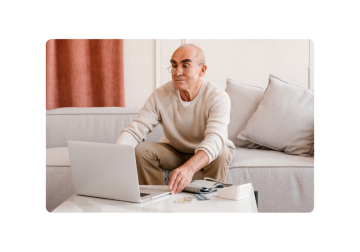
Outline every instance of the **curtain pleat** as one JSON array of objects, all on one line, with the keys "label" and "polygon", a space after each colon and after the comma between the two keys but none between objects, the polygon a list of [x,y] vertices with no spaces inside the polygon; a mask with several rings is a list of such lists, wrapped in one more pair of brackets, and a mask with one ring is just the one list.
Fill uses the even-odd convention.
[{"label": "curtain pleat", "polygon": [[123,40],[49,40],[46,45],[46,109],[51,109],[63,107],[125,107],[124,67],[124,44]]}]

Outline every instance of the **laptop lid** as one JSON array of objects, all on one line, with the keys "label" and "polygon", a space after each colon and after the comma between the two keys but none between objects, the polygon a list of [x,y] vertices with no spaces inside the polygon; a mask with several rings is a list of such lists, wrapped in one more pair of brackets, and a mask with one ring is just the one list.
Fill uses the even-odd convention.
[{"label": "laptop lid", "polygon": [[68,146],[74,189],[76,194],[127,201],[140,202],[140,193],[136,163],[135,152],[132,146],[126,145],[99,143],[68,141]]}]

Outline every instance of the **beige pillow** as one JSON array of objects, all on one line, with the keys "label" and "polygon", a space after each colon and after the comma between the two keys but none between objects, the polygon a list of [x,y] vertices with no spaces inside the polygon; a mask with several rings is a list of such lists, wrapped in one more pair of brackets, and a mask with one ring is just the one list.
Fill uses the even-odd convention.
[{"label": "beige pillow", "polygon": [[230,122],[228,128],[228,138],[237,146],[250,149],[267,148],[247,140],[243,140],[238,138],[237,137],[239,133],[244,127],[249,119],[256,110],[263,96],[264,92],[263,88],[251,86],[236,82],[231,79],[227,79],[226,84],[226,91],[230,97],[231,103]]},{"label": "beige pillow", "polygon": [[244,128],[241,131],[237,137],[243,140],[249,140],[255,143],[266,146],[274,150],[283,151],[288,154],[303,156],[310,156],[314,147],[314,92],[310,90],[287,83],[270,74],[268,86],[260,103],[256,111],[251,117]]}]

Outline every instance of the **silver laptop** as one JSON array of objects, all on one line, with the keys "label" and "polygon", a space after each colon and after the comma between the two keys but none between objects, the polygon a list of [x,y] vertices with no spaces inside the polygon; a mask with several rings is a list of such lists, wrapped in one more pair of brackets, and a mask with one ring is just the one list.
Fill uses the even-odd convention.
[{"label": "silver laptop", "polygon": [[68,141],[68,145],[73,183],[76,194],[104,198],[133,202],[142,202],[170,194],[170,190],[148,189],[140,188],[139,186],[135,154],[133,147],[129,145],[99,143],[72,141]]}]

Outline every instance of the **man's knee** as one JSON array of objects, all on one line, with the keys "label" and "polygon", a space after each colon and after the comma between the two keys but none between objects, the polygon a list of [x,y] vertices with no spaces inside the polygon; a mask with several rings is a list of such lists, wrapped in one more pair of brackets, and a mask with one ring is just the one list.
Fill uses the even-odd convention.
[{"label": "man's knee", "polygon": [[149,163],[153,166],[158,167],[159,165],[158,159],[156,154],[153,150],[157,147],[153,145],[157,143],[149,142],[140,142],[135,148],[135,154],[138,171],[139,169],[141,170],[147,168]]},{"label": "man's knee", "polygon": [[151,142],[142,142],[138,144],[135,148],[135,152],[136,156],[138,155],[142,155],[148,151],[149,150],[151,150]]},{"label": "man's knee", "polygon": [[148,147],[148,142],[142,142],[138,144],[138,146],[137,144],[135,148],[135,152],[140,152],[146,150]]},{"label": "man's knee", "polygon": [[136,146],[135,151],[136,158],[138,162],[146,161],[152,163],[153,165],[158,164],[161,144],[156,142],[141,142]]},{"label": "man's knee", "polygon": [[231,157],[231,153],[228,147],[226,145],[223,149],[221,154],[214,160],[213,161],[213,162],[218,163],[223,163],[229,165],[230,163]]}]

